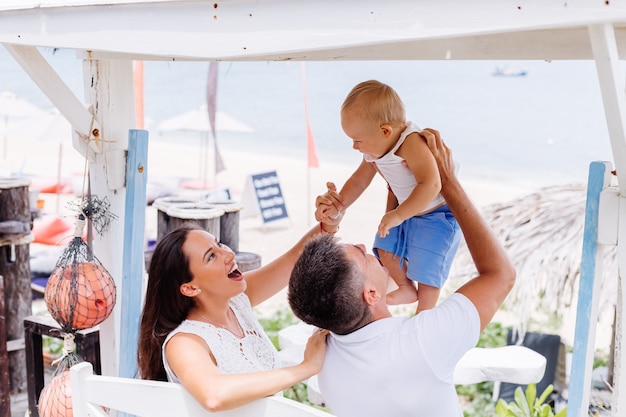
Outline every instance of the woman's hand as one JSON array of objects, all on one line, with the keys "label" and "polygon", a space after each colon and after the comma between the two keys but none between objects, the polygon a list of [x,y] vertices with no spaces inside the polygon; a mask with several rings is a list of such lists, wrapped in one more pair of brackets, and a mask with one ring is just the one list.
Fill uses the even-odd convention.
[{"label": "woman's hand", "polygon": [[313,376],[319,372],[323,364],[326,351],[326,337],[329,333],[329,330],[320,329],[316,329],[312,335],[308,339],[304,354],[304,358],[301,365],[309,365]]}]

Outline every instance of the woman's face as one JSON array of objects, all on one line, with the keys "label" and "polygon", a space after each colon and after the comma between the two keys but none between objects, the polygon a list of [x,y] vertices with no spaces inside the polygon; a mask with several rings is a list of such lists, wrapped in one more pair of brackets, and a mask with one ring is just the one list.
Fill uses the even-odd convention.
[{"label": "woman's face", "polygon": [[220,295],[229,298],[244,291],[247,287],[242,273],[239,270],[235,260],[235,254],[228,246],[218,243],[214,236],[204,230],[193,230],[188,233],[183,249],[189,261],[189,267],[193,280],[189,283],[202,290],[202,293]]}]

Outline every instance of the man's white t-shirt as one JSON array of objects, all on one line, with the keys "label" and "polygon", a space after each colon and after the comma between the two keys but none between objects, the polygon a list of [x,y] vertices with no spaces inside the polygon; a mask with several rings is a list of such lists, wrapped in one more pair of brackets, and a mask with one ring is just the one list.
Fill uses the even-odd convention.
[{"label": "man's white t-shirt", "polygon": [[330,334],[325,360],[318,378],[321,392],[327,405],[336,416],[343,417],[406,417],[459,417],[463,415],[453,381],[454,368],[464,353],[476,345],[480,332],[480,321],[477,310],[468,298],[456,292],[438,306],[410,318],[396,317],[378,320],[348,335]]}]

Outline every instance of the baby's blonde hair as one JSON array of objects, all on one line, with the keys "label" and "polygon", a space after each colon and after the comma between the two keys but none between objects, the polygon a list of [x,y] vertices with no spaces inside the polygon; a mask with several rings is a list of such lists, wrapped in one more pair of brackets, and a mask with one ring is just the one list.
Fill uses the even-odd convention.
[{"label": "baby's blonde hair", "polygon": [[356,110],[360,116],[374,123],[379,124],[385,123],[395,127],[402,127],[406,126],[406,118],[404,104],[395,90],[391,87],[383,83],[376,80],[369,80],[357,84],[349,93],[343,103],[341,109],[342,113],[348,110]]}]

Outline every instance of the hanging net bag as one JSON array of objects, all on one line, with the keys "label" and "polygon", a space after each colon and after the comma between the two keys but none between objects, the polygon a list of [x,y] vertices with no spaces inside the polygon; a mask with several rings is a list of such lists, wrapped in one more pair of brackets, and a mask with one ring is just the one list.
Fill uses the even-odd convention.
[{"label": "hanging net bag", "polygon": [[59,324],[62,330],[68,332],[90,328],[99,324],[110,316],[116,301],[116,290],[114,281],[109,273],[95,256],[90,248],[82,238],[85,221],[85,215],[81,213],[77,218],[74,236],[68,246],[62,253],[47,283],[44,295],[45,303],[50,314]]},{"label": "hanging net bag", "polygon": [[70,367],[84,360],[75,352],[75,331],[95,327],[109,317],[115,305],[116,299],[116,287],[113,279],[82,238],[87,217],[89,218],[97,231],[101,232],[107,228],[113,215],[108,210],[108,203],[91,196],[89,200],[83,200],[78,206],[80,213],[76,219],[76,225],[73,237],[59,258],[45,288],[44,299],[49,313],[59,324],[64,342],[63,356],[53,363],[58,365],[49,384],[42,390],[38,406],[40,417],[72,417],[73,413],[71,396]]},{"label": "hanging net bag", "polygon": [[38,407],[40,417],[73,417],[73,411],[71,389],[70,368],[74,365],[84,360],[74,352],[74,334],[70,333],[64,333],[64,339],[63,356],[52,363],[58,365],[52,376],[51,381],[41,391]]}]

